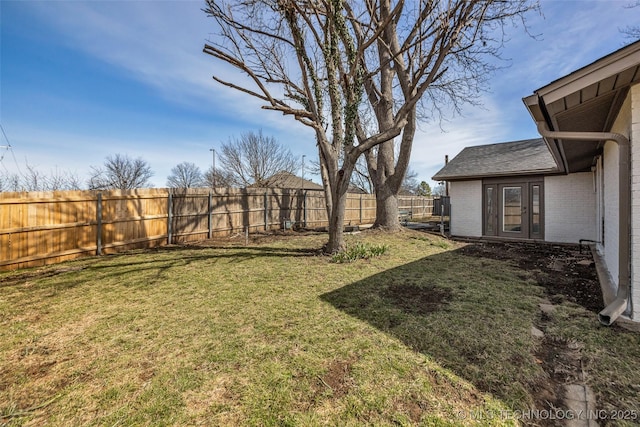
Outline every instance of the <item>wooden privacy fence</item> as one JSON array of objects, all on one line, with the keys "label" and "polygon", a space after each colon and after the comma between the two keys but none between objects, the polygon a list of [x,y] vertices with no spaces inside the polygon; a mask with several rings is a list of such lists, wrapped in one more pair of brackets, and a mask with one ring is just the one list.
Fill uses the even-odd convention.
[{"label": "wooden privacy fence", "polygon": [[[323,191],[249,188],[245,189],[190,189],[186,190],[164,189],[142,189],[127,191],[79,191],[12,193],[0,193],[0,269],[5,270],[55,263],[81,256],[112,253],[137,248],[148,248],[166,244],[191,242],[243,232],[256,232],[295,227],[316,228],[328,225]],[[345,225],[371,224],[375,219],[376,203],[374,194],[348,194]],[[415,218],[431,216],[433,206],[431,198],[412,196],[400,196],[399,210],[410,210]]]}]

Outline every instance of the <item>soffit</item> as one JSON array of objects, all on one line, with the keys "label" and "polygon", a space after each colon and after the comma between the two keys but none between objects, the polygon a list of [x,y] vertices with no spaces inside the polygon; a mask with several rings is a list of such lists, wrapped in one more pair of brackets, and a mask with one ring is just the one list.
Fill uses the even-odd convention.
[{"label": "soffit", "polygon": [[[534,95],[523,99],[535,121],[546,121],[551,129],[557,131],[594,132],[609,132],[632,85],[640,83],[640,42],[636,42],[540,89]],[[600,152],[604,141],[553,140],[547,142],[554,156],[567,172],[577,172],[589,170],[592,166],[595,158]]]}]

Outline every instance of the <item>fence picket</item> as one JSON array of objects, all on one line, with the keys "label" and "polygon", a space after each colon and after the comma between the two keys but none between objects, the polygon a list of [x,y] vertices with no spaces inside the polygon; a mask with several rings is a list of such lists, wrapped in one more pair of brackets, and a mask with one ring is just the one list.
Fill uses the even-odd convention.
[{"label": "fence picket", "polygon": [[[281,228],[285,222],[296,227],[318,228],[328,226],[326,208],[323,191],[286,189],[224,189],[216,188],[214,192],[209,189],[172,190],[168,189],[143,189],[127,191],[76,191],[13,193],[0,193],[0,270],[4,270],[50,264],[82,256],[119,252],[123,250],[194,241],[245,232],[267,231]],[[375,218],[375,196],[366,194],[348,194],[345,224],[357,225],[374,223]],[[412,208],[414,217],[431,215],[432,199],[420,198],[422,209],[409,196],[400,196],[398,205],[401,209]]]}]

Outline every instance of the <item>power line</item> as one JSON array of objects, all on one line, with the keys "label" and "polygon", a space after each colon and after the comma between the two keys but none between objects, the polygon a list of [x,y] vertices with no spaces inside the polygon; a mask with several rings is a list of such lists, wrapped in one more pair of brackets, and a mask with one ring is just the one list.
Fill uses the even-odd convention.
[{"label": "power line", "polygon": [[11,146],[10,142],[1,123],[0,125],[0,130],[1,130],[5,140],[6,140],[7,145],[0,145],[0,149],[6,149],[0,156],[0,163],[8,173],[6,166],[2,163],[6,154],[6,153],[11,147]]},{"label": "power line", "polygon": [[9,140],[3,127],[1,123],[0,124],[0,130],[1,130],[4,137],[7,143],[7,145],[5,146],[0,146],[0,148],[11,148],[11,145]]},{"label": "power line", "polygon": [[15,153],[12,146],[10,141],[6,134],[4,128],[0,122],[0,129],[5,140],[7,145],[1,145],[0,148],[5,149],[5,150],[0,156],[0,163],[7,172],[9,172],[6,166],[3,162],[5,156],[8,151],[11,151],[12,157],[13,159],[19,174],[22,175],[22,172],[15,156]]}]

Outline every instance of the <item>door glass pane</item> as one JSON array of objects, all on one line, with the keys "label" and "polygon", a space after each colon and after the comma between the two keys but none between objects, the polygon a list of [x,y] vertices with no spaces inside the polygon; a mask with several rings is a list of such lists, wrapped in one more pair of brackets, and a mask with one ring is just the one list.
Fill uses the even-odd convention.
[{"label": "door glass pane", "polygon": [[503,232],[521,232],[522,222],[522,187],[503,187]]},{"label": "door glass pane", "polygon": [[496,206],[494,206],[494,187],[486,187],[485,200],[485,234],[490,235],[495,235],[496,231],[494,227],[494,223],[495,213]]},{"label": "door glass pane", "polygon": [[532,205],[531,209],[532,211],[531,226],[531,230],[532,234],[538,234],[541,232],[540,215],[540,185],[532,185]]}]

